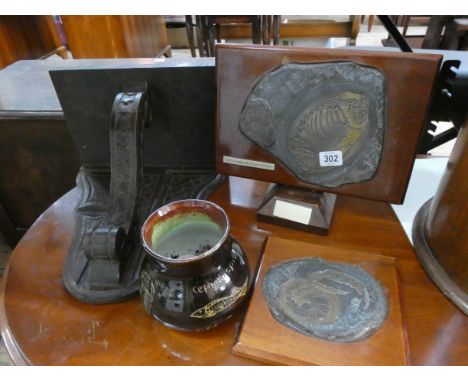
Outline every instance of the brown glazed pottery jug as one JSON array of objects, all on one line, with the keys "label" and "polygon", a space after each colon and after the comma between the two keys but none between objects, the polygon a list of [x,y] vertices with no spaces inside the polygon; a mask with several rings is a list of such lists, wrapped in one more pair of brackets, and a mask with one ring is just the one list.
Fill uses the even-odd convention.
[{"label": "brown glazed pottery jug", "polygon": [[141,233],[143,245],[148,254],[140,276],[140,295],[146,310],[157,319],[170,327],[183,330],[205,330],[217,325],[231,316],[244,300],[250,284],[248,263],[245,255],[239,244],[230,234],[230,223],[225,211],[214,203],[204,200],[190,199],[171,203],[160,208],[151,214],[143,225]]}]

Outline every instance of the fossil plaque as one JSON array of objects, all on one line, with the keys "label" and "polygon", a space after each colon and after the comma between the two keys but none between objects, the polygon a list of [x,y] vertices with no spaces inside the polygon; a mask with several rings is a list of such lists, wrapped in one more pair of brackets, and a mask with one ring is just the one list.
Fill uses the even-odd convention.
[{"label": "fossil plaque", "polygon": [[349,342],[358,341],[368,337],[381,326],[387,315],[387,298],[382,288],[378,282],[360,267],[353,265],[328,262],[319,258],[309,258],[284,262],[271,268],[267,273],[262,285],[264,295],[273,317],[282,324],[308,335],[335,342]]},{"label": "fossil plaque", "polygon": [[385,135],[386,121],[385,77],[379,69],[346,61],[307,64],[297,63],[285,64],[263,76],[256,84],[247,98],[240,116],[239,128],[245,136],[275,157],[298,178],[304,182],[325,187],[337,187],[344,184],[364,182],[371,179],[378,169]]}]

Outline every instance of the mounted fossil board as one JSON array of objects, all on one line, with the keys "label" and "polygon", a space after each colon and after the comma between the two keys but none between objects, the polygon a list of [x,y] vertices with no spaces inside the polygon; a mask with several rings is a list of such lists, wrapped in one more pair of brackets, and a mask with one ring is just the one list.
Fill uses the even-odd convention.
[{"label": "mounted fossil board", "polygon": [[439,55],[398,53],[368,52],[353,50],[217,45],[217,82],[218,86],[217,147],[216,157],[217,169],[220,173],[272,182],[287,185],[396,203],[403,201],[433,90],[441,59]]}]

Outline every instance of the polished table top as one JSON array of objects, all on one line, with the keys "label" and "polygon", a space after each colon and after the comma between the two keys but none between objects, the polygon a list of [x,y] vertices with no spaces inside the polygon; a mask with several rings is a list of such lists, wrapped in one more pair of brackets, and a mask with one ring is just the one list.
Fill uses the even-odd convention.
[{"label": "polished table top", "polygon": [[[0,299],[0,320],[2,336],[15,364],[58,365],[210,365],[216,364],[253,365],[258,363],[232,354],[231,350],[240,326],[240,313],[214,330],[196,333],[175,331],[165,327],[147,314],[137,297],[126,302],[107,305],[90,305],[75,300],[62,286],[62,267],[74,230],[73,211],[79,199],[75,188],[51,206],[28,231],[15,249],[4,277]],[[388,204],[341,196],[337,200],[332,226],[328,237],[256,222],[256,211],[269,184],[238,178],[230,178],[208,198],[223,207],[231,220],[233,233],[246,251],[253,269],[260,258],[265,238],[272,235],[289,239],[392,256],[398,259],[402,305],[411,363],[418,365],[468,365],[468,318],[446,299],[425,274],[410,243],[392,209]]]}]

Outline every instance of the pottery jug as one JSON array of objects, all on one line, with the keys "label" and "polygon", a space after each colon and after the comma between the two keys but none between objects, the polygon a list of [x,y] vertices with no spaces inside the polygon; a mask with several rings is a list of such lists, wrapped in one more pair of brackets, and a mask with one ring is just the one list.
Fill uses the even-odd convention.
[{"label": "pottery jug", "polygon": [[160,208],[151,214],[143,225],[141,233],[143,246],[147,254],[140,278],[140,295],[146,310],[157,319],[166,325],[180,330],[204,330],[215,326],[231,317],[235,310],[240,307],[246,297],[250,284],[248,261],[240,245],[230,234],[230,222],[224,210],[215,204],[204,200],[190,199],[171,203]]}]

